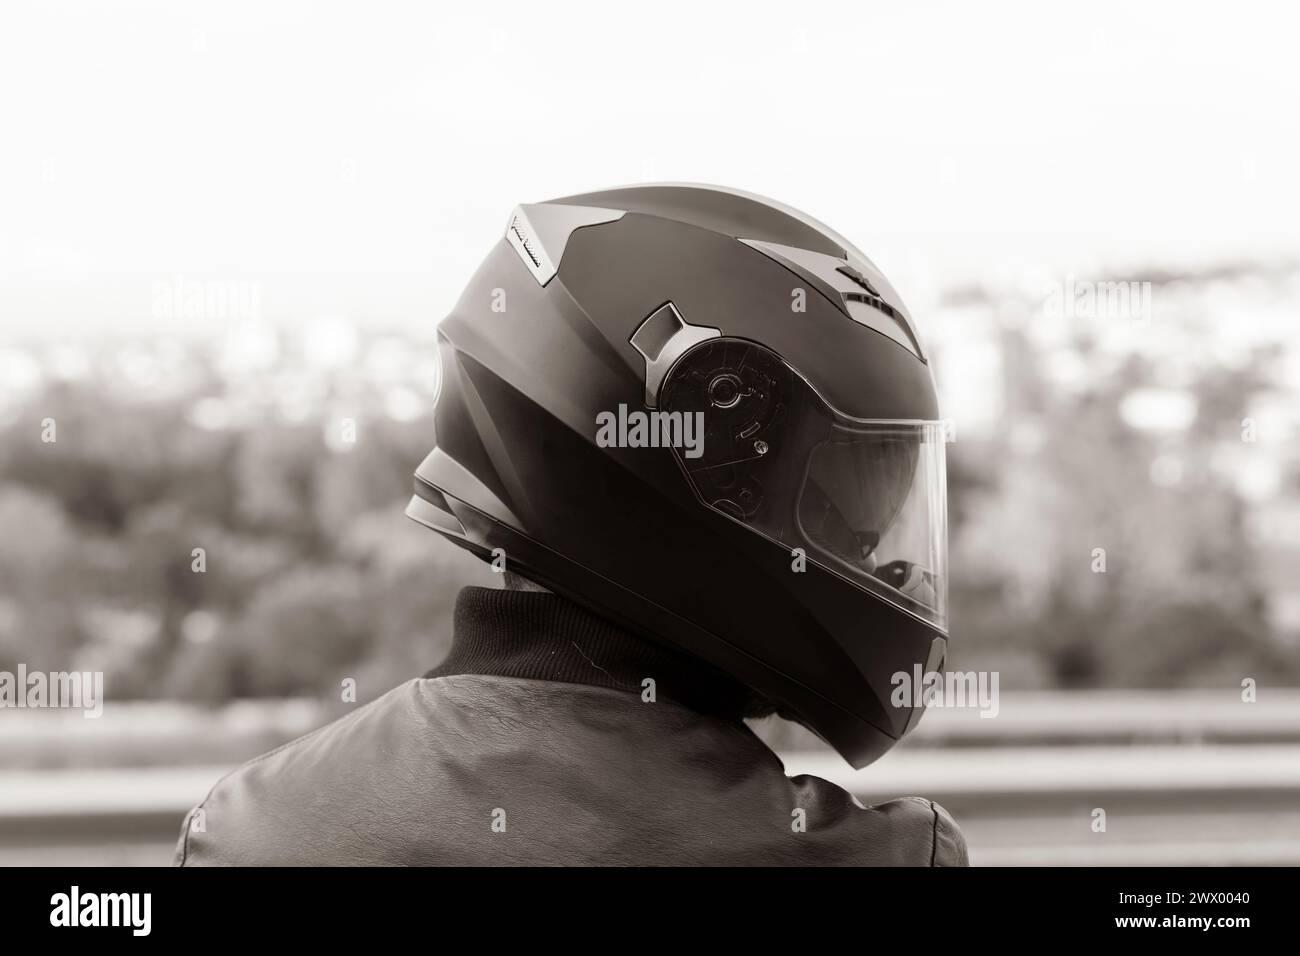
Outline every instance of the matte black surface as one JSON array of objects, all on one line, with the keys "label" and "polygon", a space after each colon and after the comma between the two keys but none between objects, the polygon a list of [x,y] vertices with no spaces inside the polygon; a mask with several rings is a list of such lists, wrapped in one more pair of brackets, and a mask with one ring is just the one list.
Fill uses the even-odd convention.
[{"label": "matte black surface", "polygon": [[[817,731],[857,766],[884,753],[912,722],[911,708],[890,706],[891,674],[926,664],[938,630],[810,561],[803,573],[794,573],[790,551],[701,503],[670,448],[600,448],[594,443],[598,413],[644,406],[645,361],[628,340],[650,313],[672,300],[686,321],[764,344],[800,373],[840,412],[866,419],[934,419],[938,414],[929,368],[897,342],[848,318],[821,295],[808,294],[806,314],[790,311],[793,275],[778,263],[726,234],[633,211],[618,221],[574,230],[555,280],[540,288],[507,242],[499,242],[440,328],[444,377],[436,417],[437,447],[417,472],[417,493],[461,522],[465,535],[435,529],[483,557],[504,548],[509,565],[643,637],[686,651],[735,676]],[[700,216],[756,216],[777,242],[809,241],[786,214],[757,215],[750,200],[712,193]],[[506,292],[506,312],[492,310],[496,288]],[[669,189],[664,203],[684,202],[688,198]]]}]

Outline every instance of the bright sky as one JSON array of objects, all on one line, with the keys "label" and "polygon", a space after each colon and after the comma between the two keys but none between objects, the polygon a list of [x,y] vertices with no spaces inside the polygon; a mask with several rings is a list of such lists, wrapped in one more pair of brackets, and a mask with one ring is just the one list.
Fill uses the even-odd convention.
[{"label": "bright sky", "polygon": [[639,4],[376,2],[55,3],[6,1],[0,8],[0,334],[87,328],[103,322],[146,322],[154,283],[179,275],[265,282],[267,309],[290,316],[338,312],[359,319],[433,320],[446,311],[517,203],[635,181],[713,181],[773,196],[824,220],[862,246],[912,301],[946,281],[1013,275],[1028,267],[1084,272],[1102,262],[1124,267],[1300,255],[1300,70],[1293,5],[1086,2],[1066,13],[1056,4],[742,2]]}]

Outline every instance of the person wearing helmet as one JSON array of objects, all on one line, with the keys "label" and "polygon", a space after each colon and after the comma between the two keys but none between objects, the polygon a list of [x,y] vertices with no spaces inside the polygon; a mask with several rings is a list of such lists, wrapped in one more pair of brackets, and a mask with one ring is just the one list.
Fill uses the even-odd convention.
[{"label": "person wearing helmet", "polygon": [[813,776],[786,777],[781,761],[745,726],[744,718],[776,713],[812,729],[855,768],[875,761],[916,725],[922,709],[890,697],[895,675],[942,669],[947,644],[945,438],[928,359],[904,304],[878,269],[842,237],[795,210],[759,197],[709,186],[658,185],[623,188],[521,206],[438,332],[442,374],[435,413],[435,446],[417,471],[408,516],[507,572],[505,589],[465,588],[458,597],[452,650],[440,666],[327,727],[254,761],[221,781],[186,822],[176,854],[180,864],[790,864],[965,865],[965,840],[943,808],[917,796],[865,808],[849,792]]}]

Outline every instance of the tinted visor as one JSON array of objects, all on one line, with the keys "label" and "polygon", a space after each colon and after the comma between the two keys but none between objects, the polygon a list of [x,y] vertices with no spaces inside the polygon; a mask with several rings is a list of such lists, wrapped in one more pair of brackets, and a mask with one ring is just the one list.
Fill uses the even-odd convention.
[{"label": "tinted visor", "polygon": [[703,415],[703,443],[689,454],[675,450],[698,495],[710,506],[860,587],[946,631],[946,530],[945,433],[941,422],[866,421],[838,413],[776,354],[753,343],[723,338],[696,345],[677,362],[664,384],[659,403],[661,411]]}]

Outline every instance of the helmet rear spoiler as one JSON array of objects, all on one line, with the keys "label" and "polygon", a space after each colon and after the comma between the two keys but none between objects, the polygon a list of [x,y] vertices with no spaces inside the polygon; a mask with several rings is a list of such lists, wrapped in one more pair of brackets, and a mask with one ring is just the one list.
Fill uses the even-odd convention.
[{"label": "helmet rear spoiler", "polygon": [[415,484],[416,493],[411,498],[405,510],[406,516],[439,533],[462,537],[466,534],[465,528],[452,512],[445,498],[441,493],[417,480]]}]

